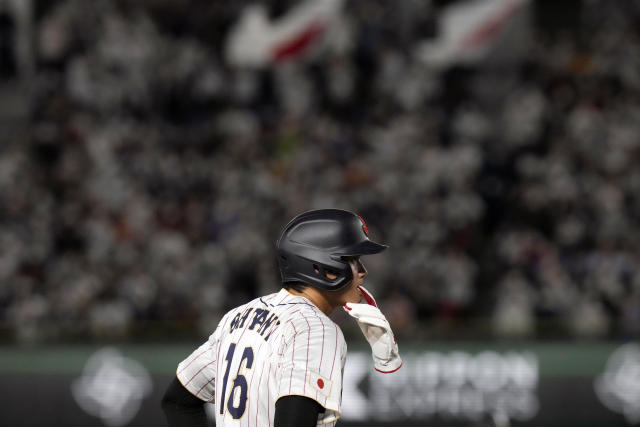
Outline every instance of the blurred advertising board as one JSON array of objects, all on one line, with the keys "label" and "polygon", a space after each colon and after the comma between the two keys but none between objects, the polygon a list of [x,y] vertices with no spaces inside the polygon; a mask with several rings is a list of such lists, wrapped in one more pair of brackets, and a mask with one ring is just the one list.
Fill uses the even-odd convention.
[{"label": "blurred advertising board", "polygon": [[[381,374],[373,371],[370,353],[364,347],[350,351],[344,375],[342,426],[537,426],[631,426],[640,422],[640,347],[634,343],[498,343],[492,345],[480,343],[415,344],[402,346],[404,365],[394,374]],[[192,350],[189,345],[125,345],[105,347],[54,347],[34,348],[0,347],[0,395],[4,404],[0,412],[1,424],[15,426],[106,426],[110,427],[166,425],[159,404],[164,389],[172,378],[176,364]]]}]

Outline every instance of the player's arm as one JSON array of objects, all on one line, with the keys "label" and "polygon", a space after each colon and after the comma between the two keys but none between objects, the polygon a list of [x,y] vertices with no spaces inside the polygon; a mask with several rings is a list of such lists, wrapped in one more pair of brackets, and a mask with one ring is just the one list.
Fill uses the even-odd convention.
[{"label": "player's arm", "polygon": [[[280,406],[282,413],[277,416],[282,422],[291,422],[283,425],[307,425],[311,426],[335,422],[340,416],[342,385],[342,361],[347,349],[341,331],[330,319],[313,314],[301,314],[287,324],[283,334],[285,338],[280,352],[281,356],[279,368],[282,372],[277,385],[279,397],[276,401],[276,407]],[[292,416],[288,411],[294,411]]]},{"label": "player's arm", "polygon": [[291,396],[285,396],[278,399],[275,406],[274,427],[316,427],[318,420],[318,414],[325,410],[317,401],[303,396],[293,395]]},{"label": "player's arm", "polygon": [[176,376],[168,387],[162,400],[161,405],[170,427],[197,426],[207,426],[207,419],[203,403],[214,401],[215,396],[216,358],[215,350],[221,333],[221,325],[225,325],[229,316],[225,316],[209,339],[193,352],[177,366]]},{"label": "player's arm", "polygon": [[162,409],[170,427],[207,427],[207,419],[204,407],[205,402],[190,393],[180,382],[175,376],[167,388],[161,402]]}]

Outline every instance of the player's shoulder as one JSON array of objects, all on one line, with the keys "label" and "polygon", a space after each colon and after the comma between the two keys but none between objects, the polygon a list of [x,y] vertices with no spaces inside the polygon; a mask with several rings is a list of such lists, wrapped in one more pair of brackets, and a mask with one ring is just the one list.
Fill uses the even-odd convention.
[{"label": "player's shoulder", "polygon": [[346,342],[341,328],[327,316],[319,310],[307,309],[303,309],[297,315],[290,318],[283,329],[282,332],[284,339],[285,345],[299,348],[311,345],[315,348],[334,348],[338,349],[342,348],[344,353],[346,346]]},{"label": "player's shoulder", "polygon": [[327,339],[334,337],[339,341],[343,341],[344,337],[340,327],[329,317],[313,304],[302,304],[294,314],[289,317],[286,321],[290,326],[293,334],[302,334],[309,333],[315,336],[323,336]]},{"label": "player's shoulder", "polygon": [[295,325],[303,328],[322,329],[326,329],[335,330],[337,326],[333,321],[320,310],[314,306],[305,304],[300,306],[298,310],[287,319],[287,320]]},{"label": "player's shoulder", "polygon": [[275,326],[279,330],[276,335],[282,334],[288,336],[309,332],[313,334],[330,338],[335,336],[340,341],[344,341],[344,337],[339,326],[309,300],[303,297],[292,295],[283,288],[278,292],[256,298],[229,311],[225,317],[237,319],[240,324],[243,316],[259,313],[263,316],[269,318],[273,315],[276,321],[271,322],[281,326]]}]

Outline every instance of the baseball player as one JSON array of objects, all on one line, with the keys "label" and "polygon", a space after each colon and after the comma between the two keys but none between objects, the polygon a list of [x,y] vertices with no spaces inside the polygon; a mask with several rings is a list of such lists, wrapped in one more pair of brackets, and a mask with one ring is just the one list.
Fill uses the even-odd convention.
[{"label": "baseball player", "polygon": [[362,218],[351,212],[334,209],[308,211],[297,216],[285,226],[276,244],[278,261],[283,284],[279,292],[257,298],[228,312],[222,319],[209,339],[178,365],[176,377],[166,391],[161,403],[170,427],[207,426],[203,403],[215,403],[216,426],[241,426],[310,427],[318,425],[334,426],[341,415],[342,382],[347,348],[341,329],[328,317],[336,307],[343,307],[357,322],[371,346],[375,370],[389,374],[400,368],[402,363],[392,331],[387,320],[377,307],[374,299],[362,286],[367,273],[360,256],[378,253],[388,246],[370,241],[368,229]]}]

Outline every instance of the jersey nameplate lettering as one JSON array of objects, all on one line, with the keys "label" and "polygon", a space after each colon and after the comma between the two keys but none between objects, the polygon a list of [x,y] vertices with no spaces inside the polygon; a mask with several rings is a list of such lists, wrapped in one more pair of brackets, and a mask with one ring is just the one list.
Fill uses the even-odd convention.
[{"label": "jersey nameplate lettering", "polygon": [[237,329],[246,327],[248,329],[257,332],[266,342],[273,332],[280,323],[278,316],[266,309],[248,307],[243,313],[238,313],[230,323],[230,333]]}]

